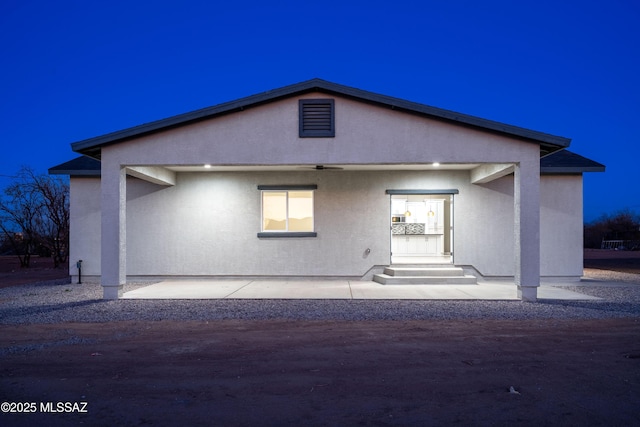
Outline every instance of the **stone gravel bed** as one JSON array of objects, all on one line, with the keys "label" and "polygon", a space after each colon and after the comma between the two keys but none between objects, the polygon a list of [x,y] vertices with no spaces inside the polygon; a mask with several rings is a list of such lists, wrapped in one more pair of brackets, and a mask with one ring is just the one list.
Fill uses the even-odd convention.
[{"label": "stone gravel bed", "polygon": [[[603,318],[640,317],[640,275],[586,269],[583,281],[558,286],[603,299],[595,301],[540,300],[537,304],[516,301],[382,300],[236,300],[232,299],[216,300],[126,300],[108,301],[102,300],[102,287],[98,284],[48,283],[18,286],[0,289],[0,324],[36,324],[43,323],[184,320],[217,320],[230,319],[263,320],[270,319],[299,320],[414,320],[425,319],[444,320],[467,319],[592,319]],[[147,285],[139,283],[125,285],[125,292]]]}]

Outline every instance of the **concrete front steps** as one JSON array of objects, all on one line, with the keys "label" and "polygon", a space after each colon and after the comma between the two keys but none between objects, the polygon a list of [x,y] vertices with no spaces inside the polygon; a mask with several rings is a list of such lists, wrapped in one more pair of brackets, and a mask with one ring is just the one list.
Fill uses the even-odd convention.
[{"label": "concrete front steps", "polygon": [[385,268],[383,274],[374,274],[373,281],[386,285],[407,285],[411,284],[430,285],[477,285],[477,277],[470,275],[466,275],[461,267],[448,265],[446,266],[422,266],[418,267],[410,266],[390,266]]}]

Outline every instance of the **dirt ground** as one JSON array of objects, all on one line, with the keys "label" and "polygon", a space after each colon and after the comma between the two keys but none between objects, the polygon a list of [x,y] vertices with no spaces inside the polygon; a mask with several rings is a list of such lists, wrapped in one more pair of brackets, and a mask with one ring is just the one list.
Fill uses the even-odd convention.
[{"label": "dirt ground", "polygon": [[328,322],[308,321],[122,322],[107,324],[0,325],[0,349],[18,346],[34,346],[32,351],[0,356],[0,402],[10,402],[3,409],[27,410],[31,413],[0,412],[1,426],[63,425],[124,426],[173,425],[260,426],[306,425],[357,426],[416,425],[581,425],[640,425],[640,322],[639,318],[607,320],[559,320],[499,321],[493,320]]},{"label": "dirt ground", "polygon": [[625,251],[603,250],[586,249],[584,252],[584,268],[590,268],[619,271],[629,273],[640,274],[640,251]]},{"label": "dirt ground", "polygon": [[13,256],[0,256],[0,288],[24,284],[41,282],[69,277],[69,273],[68,264],[59,268],[54,268],[52,258],[48,258],[32,257],[29,268],[21,268],[18,257]]}]

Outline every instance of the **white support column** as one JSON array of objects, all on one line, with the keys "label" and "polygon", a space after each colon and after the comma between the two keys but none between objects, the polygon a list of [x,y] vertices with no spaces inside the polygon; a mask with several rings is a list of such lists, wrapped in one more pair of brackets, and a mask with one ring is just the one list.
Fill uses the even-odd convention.
[{"label": "white support column", "polygon": [[515,240],[515,282],[519,299],[524,301],[535,302],[537,298],[537,289],[540,284],[540,180],[538,159],[534,162],[521,162],[515,166],[514,177],[514,220],[515,228],[514,232]]},{"label": "white support column", "polygon": [[123,286],[126,282],[126,169],[120,166],[112,167],[103,161],[101,175],[101,208],[102,212],[101,223],[101,283],[103,287],[103,299],[117,299],[122,296]]}]

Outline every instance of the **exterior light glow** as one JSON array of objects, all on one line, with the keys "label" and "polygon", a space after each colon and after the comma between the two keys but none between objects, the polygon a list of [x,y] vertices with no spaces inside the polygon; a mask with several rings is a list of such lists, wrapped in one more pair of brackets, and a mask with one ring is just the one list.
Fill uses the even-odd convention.
[{"label": "exterior light glow", "polygon": [[433,165],[435,167],[439,167],[440,165],[440,163],[438,162],[434,162]]},{"label": "exterior light glow", "polygon": [[209,169],[210,167],[211,169],[211,165],[209,164],[205,164],[204,167],[205,168]]}]

